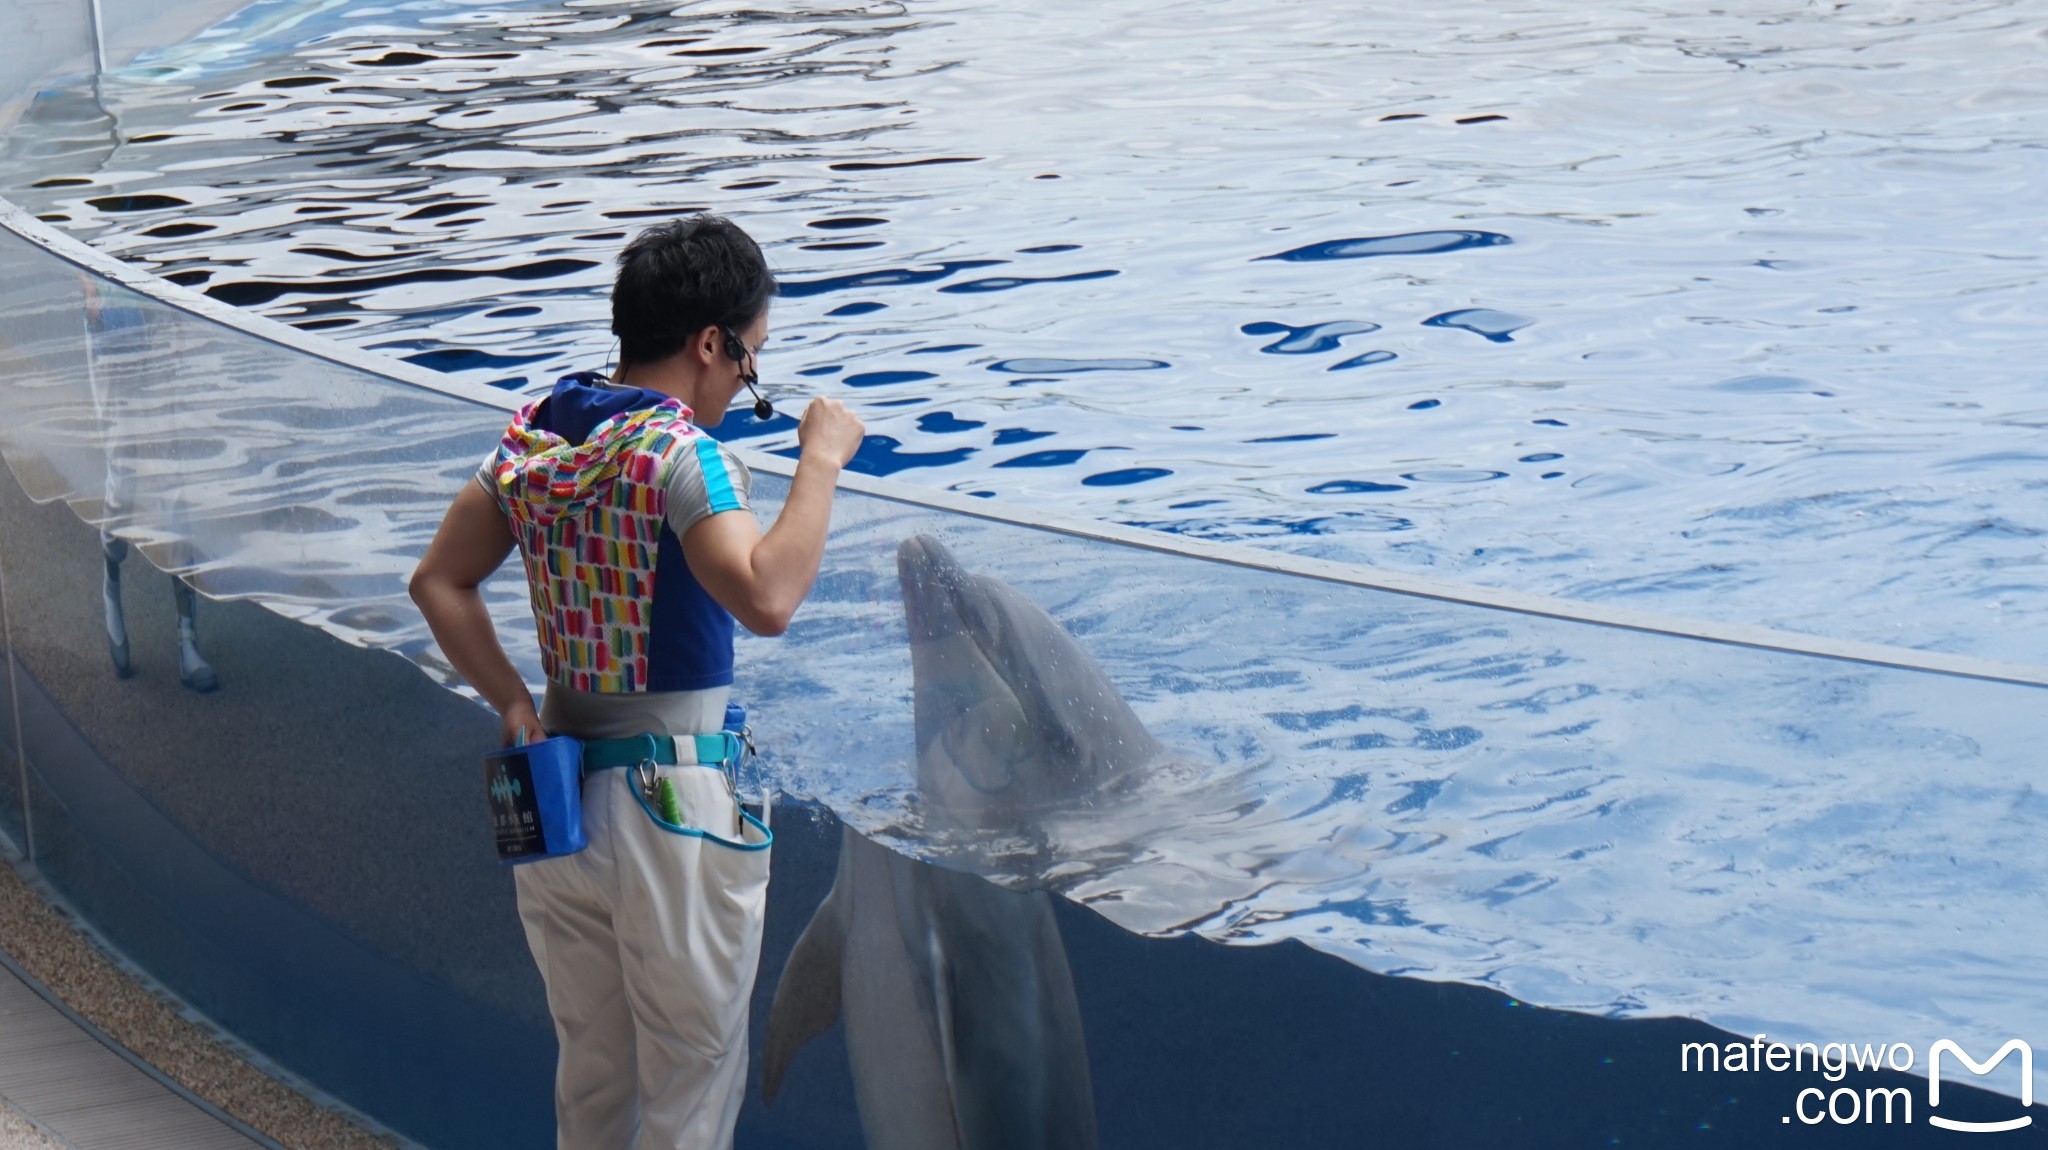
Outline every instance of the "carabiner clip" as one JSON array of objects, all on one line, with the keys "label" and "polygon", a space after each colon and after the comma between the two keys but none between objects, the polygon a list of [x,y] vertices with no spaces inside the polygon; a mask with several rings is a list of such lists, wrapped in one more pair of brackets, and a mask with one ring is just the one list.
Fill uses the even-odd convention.
[{"label": "carabiner clip", "polygon": [[743,724],[737,732],[730,732],[736,738],[733,752],[726,762],[727,786],[737,802],[738,779],[740,763],[743,756],[758,757],[758,751],[753,739],[751,725]]}]

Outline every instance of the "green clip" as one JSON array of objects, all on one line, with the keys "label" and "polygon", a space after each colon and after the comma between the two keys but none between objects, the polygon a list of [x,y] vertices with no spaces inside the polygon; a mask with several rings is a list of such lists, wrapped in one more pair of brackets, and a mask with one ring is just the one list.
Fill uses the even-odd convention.
[{"label": "green clip", "polygon": [[683,825],[683,816],[677,792],[672,779],[662,776],[655,784],[653,800],[657,812],[662,820],[679,827]]}]

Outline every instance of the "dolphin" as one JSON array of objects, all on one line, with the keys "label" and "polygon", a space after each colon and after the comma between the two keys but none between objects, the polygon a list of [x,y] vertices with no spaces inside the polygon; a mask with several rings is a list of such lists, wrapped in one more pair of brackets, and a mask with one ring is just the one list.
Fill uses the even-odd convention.
[{"label": "dolphin", "polygon": [[846,828],[834,886],[793,950],[775,991],[764,1050],[763,1098],[772,1105],[798,1047],[842,1018],[862,1131],[870,1150],[1094,1150],[1097,1144],[1090,1074],[1071,973],[1047,892],[1006,891],[980,878],[899,855]]},{"label": "dolphin", "polygon": [[1028,816],[1086,803],[1159,755],[1159,747],[1091,656],[1043,609],[998,579],[966,572],[942,544],[921,534],[899,545],[898,565],[912,652],[918,790],[931,818],[973,828],[1011,827]]},{"label": "dolphin", "polygon": [[[763,1099],[772,1104],[795,1053],[806,1041],[842,1018],[862,1125],[870,1150],[1092,1150],[1097,1144],[1091,1084],[1079,1007],[1049,893],[1009,891],[977,877],[899,855],[845,828],[834,885],[796,945],[776,987],[764,1049]],[[966,572],[938,540],[919,535],[900,544],[898,565],[912,652],[918,787],[931,832],[1016,830],[1036,816],[1085,804],[1156,757],[1159,748],[1092,658],[1044,610],[999,580]]]}]

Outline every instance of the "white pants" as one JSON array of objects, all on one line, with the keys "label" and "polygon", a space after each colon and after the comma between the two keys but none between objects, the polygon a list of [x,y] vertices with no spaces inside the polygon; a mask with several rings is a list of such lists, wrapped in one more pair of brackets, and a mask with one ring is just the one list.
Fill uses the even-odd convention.
[{"label": "white pants", "polygon": [[555,1096],[560,1150],[723,1150],[730,1145],[746,1081],[749,1007],[759,959],[770,850],[734,844],[765,844],[766,836],[751,823],[735,833],[736,808],[719,770],[701,765],[657,768],[675,782],[687,825],[709,835],[680,834],[658,825],[638,803],[631,768],[597,771],[583,781],[584,825],[590,845],[578,854],[521,865],[514,869],[521,923],[543,978],[560,1048]]}]

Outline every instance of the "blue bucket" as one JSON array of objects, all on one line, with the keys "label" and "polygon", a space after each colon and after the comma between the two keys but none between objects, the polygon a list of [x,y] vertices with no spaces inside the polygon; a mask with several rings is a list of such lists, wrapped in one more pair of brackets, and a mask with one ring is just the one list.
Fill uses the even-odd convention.
[{"label": "blue bucket", "polygon": [[503,749],[484,756],[484,771],[499,861],[515,864],[572,854],[587,847],[581,815],[582,742],[570,736],[556,736],[542,741]]}]

